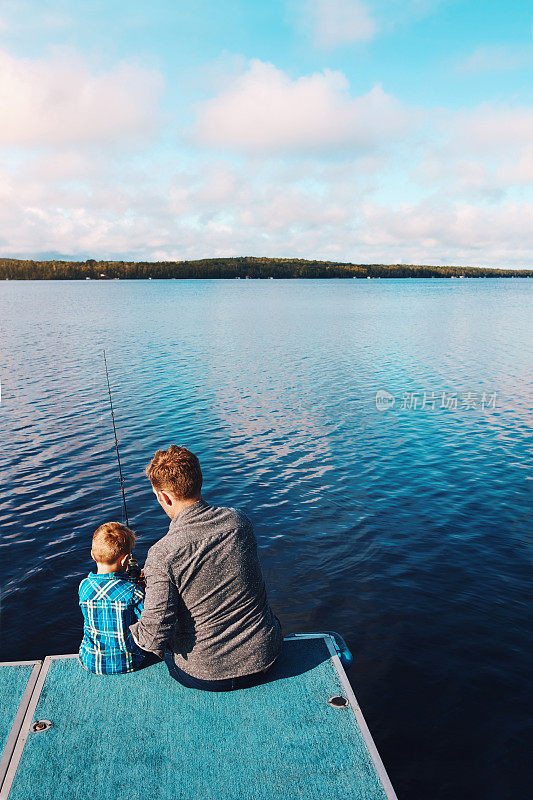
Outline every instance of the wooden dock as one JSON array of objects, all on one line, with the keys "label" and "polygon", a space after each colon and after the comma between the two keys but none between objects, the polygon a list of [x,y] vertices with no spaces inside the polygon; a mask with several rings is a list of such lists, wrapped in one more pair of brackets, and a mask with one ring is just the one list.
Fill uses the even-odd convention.
[{"label": "wooden dock", "polygon": [[44,660],[1,664],[0,767],[0,800],[172,800],[349,800],[395,800],[396,797],[343,668],[334,639],[326,634],[298,634],[286,638],[282,654],[263,685],[222,694],[186,689],[171,679],[163,662],[136,672],[118,676],[96,676],[87,672],[75,655],[47,656]]}]

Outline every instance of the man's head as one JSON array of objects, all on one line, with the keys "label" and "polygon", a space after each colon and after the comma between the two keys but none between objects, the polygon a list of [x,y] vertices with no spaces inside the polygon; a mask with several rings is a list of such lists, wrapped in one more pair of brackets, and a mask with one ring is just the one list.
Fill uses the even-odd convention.
[{"label": "man's head", "polygon": [[186,448],[175,445],[171,445],[167,450],[158,450],[145,471],[151,483],[154,493],[165,512],[171,519],[184,508],[200,499],[202,483],[202,474],[198,458]]},{"label": "man's head", "polygon": [[135,535],[133,531],[121,523],[115,522],[108,522],[101,525],[94,533],[92,543],[91,556],[98,564],[104,566],[108,571],[125,570],[135,544]]}]

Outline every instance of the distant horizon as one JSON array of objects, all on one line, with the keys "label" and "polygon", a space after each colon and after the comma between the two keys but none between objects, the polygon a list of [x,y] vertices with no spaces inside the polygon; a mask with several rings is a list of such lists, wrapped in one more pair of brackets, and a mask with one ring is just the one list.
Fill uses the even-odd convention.
[{"label": "distant horizon", "polygon": [[378,261],[368,262],[349,260],[325,259],[294,256],[236,255],[201,256],[192,259],[186,258],[161,259],[157,260],[152,258],[138,259],[125,257],[98,257],[82,255],[56,254],[49,253],[30,256],[22,256],[0,255],[0,261],[28,261],[42,263],[51,263],[55,261],[84,264],[93,261],[97,263],[132,264],[147,263],[151,264],[172,263],[190,263],[194,262],[241,259],[273,260],[286,261],[301,261],[315,263],[341,264],[351,266],[369,265],[374,266],[412,266],[417,267],[485,269],[512,270],[528,271],[533,270],[533,265],[517,266],[512,267],[486,263],[482,265],[450,263],[426,263],[402,260],[395,262]]},{"label": "distant horizon", "polygon": [[256,257],[230,257],[172,261],[117,261],[92,259],[69,261],[62,260],[40,261],[29,259],[22,260],[0,258],[0,280],[44,280],[197,279],[310,279],[389,278],[393,279],[430,278],[480,278],[533,277],[533,270],[528,268],[516,269],[504,269],[455,265],[451,266],[400,264],[369,264],[301,259]]}]

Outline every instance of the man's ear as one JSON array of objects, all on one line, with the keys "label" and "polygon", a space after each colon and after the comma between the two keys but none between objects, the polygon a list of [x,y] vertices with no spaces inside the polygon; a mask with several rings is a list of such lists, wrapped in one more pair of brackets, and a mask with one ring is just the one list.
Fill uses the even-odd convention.
[{"label": "man's ear", "polygon": [[164,505],[171,506],[172,506],[173,502],[172,498],[165,492],[161,490],[160,495]]}]

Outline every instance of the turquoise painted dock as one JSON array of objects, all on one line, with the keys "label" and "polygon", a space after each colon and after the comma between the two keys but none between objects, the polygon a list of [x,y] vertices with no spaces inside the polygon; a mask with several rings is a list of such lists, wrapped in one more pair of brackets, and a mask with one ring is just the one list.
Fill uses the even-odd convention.
[{"label": "turquoise painted dock", "polygon": [[186,689],[171,679],[163,662],[126,675],[100,677],[86,672],[75,655],[50,656],[41,661],[0,664],[1,701],[0,734],[3,753],[0,765],[0,800],[156,800],[296,800],[392,800],[396,797],[343,668],[334,638],[325,634],[299,634],[286,638],[282,654],[269,674],[268,682],[245,690],[217,693]]}]

